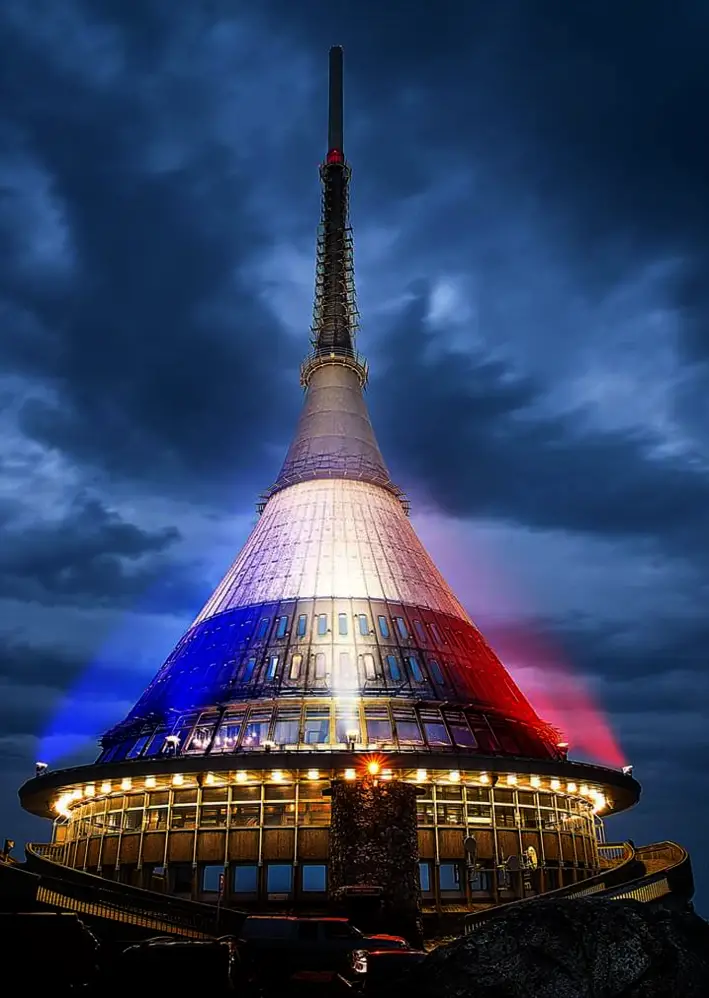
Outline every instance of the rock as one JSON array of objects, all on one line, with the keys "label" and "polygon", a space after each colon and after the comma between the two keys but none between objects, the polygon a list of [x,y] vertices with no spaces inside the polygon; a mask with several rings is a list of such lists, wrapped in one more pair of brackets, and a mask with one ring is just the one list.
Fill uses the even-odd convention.
[{"label": "rock", "polygon": [[479,926],[472,934],[435,949],[417,969],[411,998],[707,998],[709,994],[709,925],[690,910],[676,911],[632,901],[607,901],[589,898],[576,900],[533,901],[502,913]]}]

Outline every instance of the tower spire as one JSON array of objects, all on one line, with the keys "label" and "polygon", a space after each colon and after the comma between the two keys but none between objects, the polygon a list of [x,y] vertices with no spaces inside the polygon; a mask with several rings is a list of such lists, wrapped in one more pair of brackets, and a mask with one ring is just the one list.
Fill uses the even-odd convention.
[{"label": "tower spire", "polygon": [[343,51],[341,46],[334,46],[330,49],[329,58],[329,108],[328,131],[328,154],[339,152],[344,153],[343,130]]}]

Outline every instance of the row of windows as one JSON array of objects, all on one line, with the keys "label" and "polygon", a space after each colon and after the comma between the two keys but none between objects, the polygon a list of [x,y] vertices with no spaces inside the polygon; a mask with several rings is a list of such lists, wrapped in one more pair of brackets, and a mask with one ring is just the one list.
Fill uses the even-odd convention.
[{"label": "row of windows", "polygon": [[[334,687],[350,686],[356,689],[359,685],[359,675],[353,658],[347,650],[334,653],[334,674],[330,670],[328,657],[324,651],[312,655],[311,679],[330,682]],[[383,657],[388,679],[397,684],[405,677],[416,683],[425,683],[426,678],[416,655],[403,655],[403,671],[402,661],[396,654],[388,654]],[[286,660],[282,655],[272,654],[265,658],[264,681],[272,682],[280,678]],[[250,656],[236,676],[239,683],[251,683],[257,673],[257,656]],[[298,681],[303,673],[304,654],[294,653],[291,657],[289,666],[286,671],[286,678],[292,681]],[[360,656],[365,681],[377,680],[378,670],[373,653],[366,653]],[[427,663],[430,674],[437,685],[445,685],[446,681],[438,660],[430,659]]]},{"label": "row of windows", "polygon": [[[367,614],[354,614],[354,628],[361,636],[368,637],[374,633]],[[280,615],[275,618],[275,638],[284,639],[289,633],[289,615]],[[395,631],[401,640],[408,640],[411,635],[405,619],[399,615],[392,618]],[[315,614],[315,628],[318,636],[324,636],[330,632],[328,613]],[[392,632],[389,619],[386,615],[377,615],[377,625],[380,636],[385,640],[389,639]],[[347,636],[349,632],[349,613],[339,611],[337,615],[337,631],[340,636]],[[297,638],[307,637],[309,617],[305,614],[299,614],[295,625]],[[261,641],[268,636],[271,625],[271,617],[262,617],[259,622],[256,632],[256,638]],[[417,619],[412,622],[416,635],[425,644],[429,639],[424,623]],[[435,623],[427,623],[435,644],[447,644],[446,640]]]}]

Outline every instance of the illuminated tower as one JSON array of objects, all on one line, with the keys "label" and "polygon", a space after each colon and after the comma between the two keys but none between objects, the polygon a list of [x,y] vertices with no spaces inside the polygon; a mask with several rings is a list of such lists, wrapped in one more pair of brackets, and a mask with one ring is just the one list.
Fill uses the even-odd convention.
[{"label": "illuminated tower", "polygon": [[[538,717],[438,571],[411,524],[406,498],[391,478],[374,435],[364,396],[368,369],[355,344],[357,321],[348,197],[351,172],[343,151],[342,49],[330,52],[329,150],[321,166],[322,214],[317,244],[316,286],[311,348],[301,368],[304,408],[282,468],[261,502],[259,520],[234,563],[126,719],[104,735],[100,759],[91,766],[44,774],[21,790],[23,806],[39,814],[61,814],[57,829],[64,863],[149,886],[155,869],[166,872],[172,891],[212,898],[225,867],[228,899],[237,905],[322,907],[326,893],[332,800],[322,793],[334,781],[357,782],[370,765],[380,780],[419,785],[420,884],[425,906],[438,909],[500,899],[517,888],[500,870],[509,857],[536,857],[539,890],[585,877],[597,868],[597,812],[619,810],[635,802],[640,789],[628,774],[569,762],[559,733]],[[471,836],[475,836],[475,864],[470,864]]]}]

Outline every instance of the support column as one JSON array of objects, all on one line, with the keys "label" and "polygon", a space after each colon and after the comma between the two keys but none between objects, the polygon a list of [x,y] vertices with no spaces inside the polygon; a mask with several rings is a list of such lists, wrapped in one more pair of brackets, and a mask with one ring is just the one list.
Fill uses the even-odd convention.
[{"label": "support column", "polygon": [[347,901],[347,888],[381,888],[380,931],[403,935],[413,945],[420,945],[422,939],[416,799],[420,791],[414,784],[366,778],[355,781],[333,781],[331,787],[332,809],[329,844],[329,896],[334,903],[341,905]]}]

